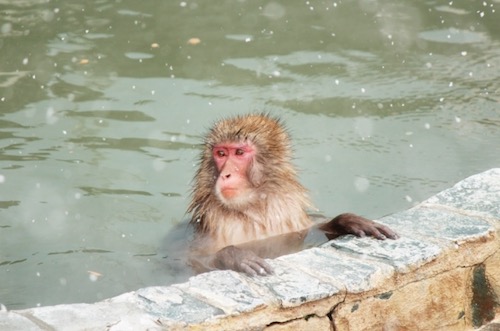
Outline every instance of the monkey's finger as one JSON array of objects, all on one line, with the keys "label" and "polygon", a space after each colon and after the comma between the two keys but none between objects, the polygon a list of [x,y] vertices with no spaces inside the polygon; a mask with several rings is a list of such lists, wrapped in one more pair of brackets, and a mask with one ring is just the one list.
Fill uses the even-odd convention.
[{"label": "monkey's finger", "polygon": [[242,262],[239,267],[240,270],[239,271],[243,272],[248,275],[252,277],[257,276],[257,272],[247,263],[249,262]]},{"label": "monkey's finger", "polygon": [[257,276],[255,275],[261,274],[261,270],[262,268],[257,261],[259,261],[256,259],[245,259],[241,264],[242,267],[244,272],[252,276]]},{"label": "monkey's finger", "polygon": [[399,235],[395,232],[386,226],[382,225],[379,224],[377,227],[380,232],[387,238],[394,239],[398,239],[399,237]]},{"label": "monkey's finger", "polygon": [[272,269],[268,263],[265,260],[261,259],[256,259],[251,261],[252,268],[260,275],[264,276],[267,275],[272,274]]},{"label": "monkey's finger", "polygon": [[261,267],[260,273],[269,275],[274,273],[273,268],[264,260],[260,260],[259,263]]},{"label": "monkey's finger", "polygon": [[385,240],[386,238],[386,236],[378,230],[376,228],[375,230],[371,232],[371,235],[377,239],[380,240]]},{"label": "monkey's finger", "polygon": [[[352,234],[356,235],[358,237],[365,237],[367,233],[366,233],[367,231],[360,228],[352,228],[349,232]],[[369,232],[368,233],[369,235]]]},{"label": "monkey's finger", "polygon": [[258,259],[247,260],[241,263],[243,264],[247,273],[253,275],[267,275],[272,273],[272,269],[267,262],[266,262],[262,259],[258,258]]},{"label": "monkey's finger", "polygon": [[253,261],[250,261],[245,264],[245,272],[253,277],[253,276],[262,275],[266,275],[262,273],[262,268],[257,264]]},{"label": "monkey's finger", "polygon": [[359,236],[361,237],[365,237],[363,236],[369,235],[377,239],[381,240],[385,240],[386,238],[383,233],[378,230],[376,226],[375,226],[369,225],[371,226],[368,226],[362,230],[359,230],[364,234]]}]

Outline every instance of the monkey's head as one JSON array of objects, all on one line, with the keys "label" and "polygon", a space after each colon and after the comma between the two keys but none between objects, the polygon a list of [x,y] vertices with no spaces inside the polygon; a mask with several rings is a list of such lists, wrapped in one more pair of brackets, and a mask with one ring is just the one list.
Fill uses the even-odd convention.
[{"label": "monkey's head", "polygon": [[291,146],[289,136],[279,119],[263,114],[248,114],[221,120],[215,123],[205,138],[200,166],[196,175],[193,192],[193,199],[189,211],[200,209],[199,207],[214,200],[225,208],[235,210],[243,210],[258,200],[265,199],[266,195],[274,186],[279,187],[282,180],[295,180],[296,174],[291,162]]},{"label": "monkey's head", "polygon": [[245,208],[257,199],[264,199],[266,192],[262,187],[270,184],[272,180],[288,167],[290,155],[290,141],[288,135],[278,119],[260,115],[252,115],[238,116],[217,122],[210,131],[205,142],[204,158],[211,160],[210,166],[212,167],[215,180],[214,187],[215,196],[227,207],[232,208]]}]

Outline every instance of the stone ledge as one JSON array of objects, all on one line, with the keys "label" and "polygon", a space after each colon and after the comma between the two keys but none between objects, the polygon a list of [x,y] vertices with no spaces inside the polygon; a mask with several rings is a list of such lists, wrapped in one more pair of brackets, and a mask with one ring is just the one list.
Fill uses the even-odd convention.
[{"label": "stone ledge", "polygon": [[468,178],[411,209],[382,218],[380,222],[390,226],[401,234],[402,238],[395,241],[379,241],[369,238],[341,237],[322,246],[268,261],[275,268],[275,275],[251,278],[231,271],[216,271],[192,277],[185,283],[164,287],[150,287],[131,292],[93,304],[75,304],[43,307],[14,311],[0,310],[0,330],[188,330],[192,329],[215,330],[375,330],[390,329],[469,330],[490,323],[481,330],[489,330],[500,324],[498,317],[500,309],[500,169],[493,169]]}]

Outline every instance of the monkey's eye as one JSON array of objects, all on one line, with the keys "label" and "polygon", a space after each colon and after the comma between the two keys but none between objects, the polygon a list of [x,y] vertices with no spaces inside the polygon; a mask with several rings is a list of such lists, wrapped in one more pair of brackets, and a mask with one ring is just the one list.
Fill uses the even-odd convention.
[{"label": "monkey's eye", "polygon": [[238,148],[237,150],[236,148],[235,155],[242,155],[244,154],[244,150],[240,148]]},{"label": "monkey's eye", "polygon": [[215,151],[215,155],[218,157],[224,157],[226,154],[224,150],[220,149]]}]

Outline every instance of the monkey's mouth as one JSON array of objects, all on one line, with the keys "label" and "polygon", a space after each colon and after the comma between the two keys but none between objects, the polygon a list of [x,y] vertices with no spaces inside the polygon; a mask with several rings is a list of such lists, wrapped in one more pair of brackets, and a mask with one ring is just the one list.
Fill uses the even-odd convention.
[{"label": "monkey's mouth", "polygon": [[231,199],[235,198],[238,194],[238,190],[239,189],[230,187],[226,187],[221,190],[221,195],[226,199]]}]

